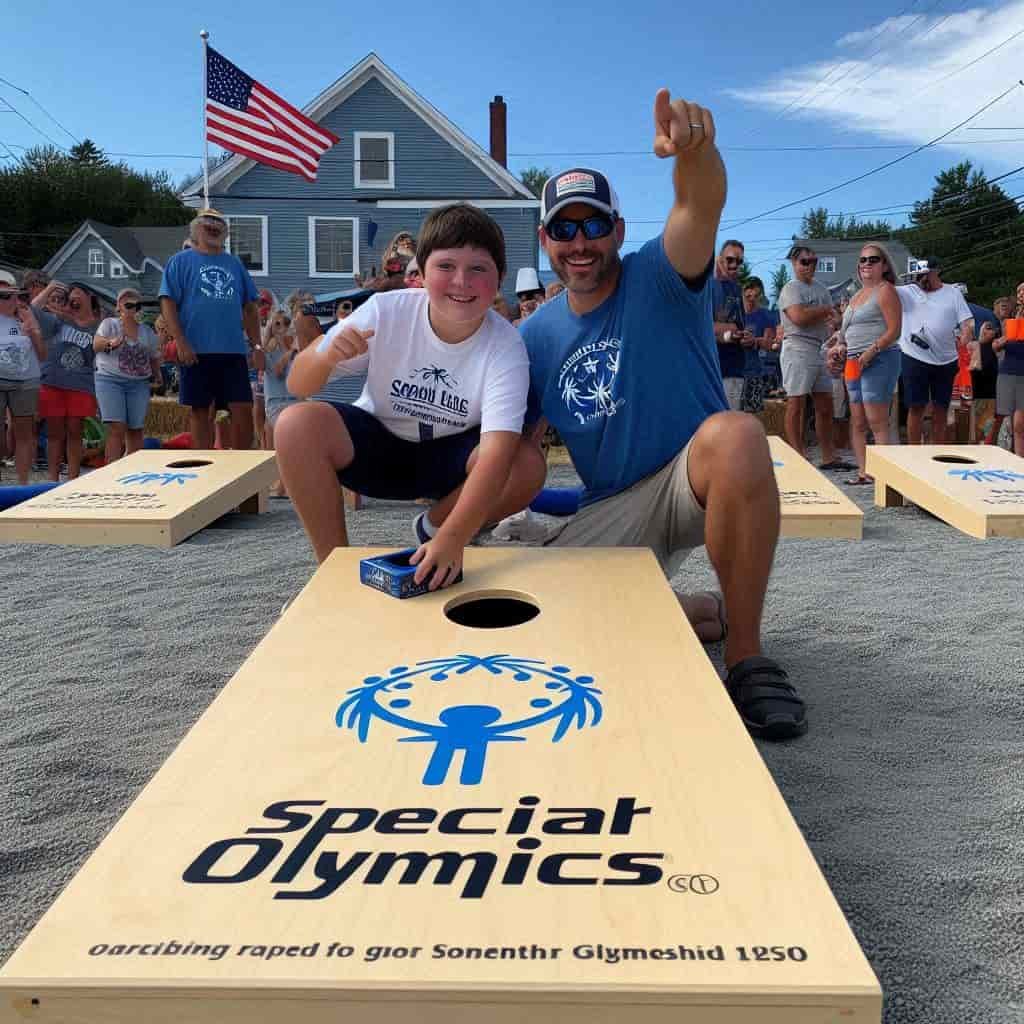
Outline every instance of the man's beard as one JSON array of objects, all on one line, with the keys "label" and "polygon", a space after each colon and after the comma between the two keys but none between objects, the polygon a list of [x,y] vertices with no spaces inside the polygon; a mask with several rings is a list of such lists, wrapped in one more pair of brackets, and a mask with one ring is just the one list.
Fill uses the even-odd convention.
[{"label": "man's beard", "polygon": [[598,252],[585,252],[578,254],[577,258],[596,257],[596,275],[589,286],[581,288],[578,284],[574,286],[570,282],[570,273],[565,258],[551,263],[551,267],[568,290],[582,294],[590,294],[599,290],[618,273],[621,263],[617,249],[603,256]]}]

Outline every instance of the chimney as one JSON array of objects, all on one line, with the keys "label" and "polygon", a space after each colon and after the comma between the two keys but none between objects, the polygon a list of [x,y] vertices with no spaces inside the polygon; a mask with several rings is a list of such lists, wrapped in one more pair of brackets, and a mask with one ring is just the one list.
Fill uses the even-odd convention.
[{"label": "chimney", "polygon": [[501,95],[496,95],[494,99],[490,104],[490,156],[507,169],[507,107]]}]

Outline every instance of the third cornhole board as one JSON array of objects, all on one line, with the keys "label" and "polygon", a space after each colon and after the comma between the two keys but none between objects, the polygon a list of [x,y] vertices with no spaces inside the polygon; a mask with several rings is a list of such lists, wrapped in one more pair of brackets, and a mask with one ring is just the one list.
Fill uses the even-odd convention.
[{"label": "third cornhole board", "polygon": [[253,513],[265,510],[267,490],[277,477],[276,457],[273,451],[194,451],[143,449],[0,513],[0,542],[18,542],[87,545],[139,544],[166,547],[174,546],[234,508]]},{"label": "third cornhole board", "polygon": [[875,505],[881,507],[900,506],[906,498],[965,533],[978,538],[1001,537],[1024,538],[1024,460],[997,446],[979,445],[964,446],[918,445],[914,446],[869,446],[867,452],[867,472],[875,478]]},{"label": "third cornhole board", "polygon": [[863,512],[833,483],[778,436],[768,437],[781,504],[781,537],[862,539]]},{"label": "third cornhole board", "polygon": [[[223,690],[0,972],[0,1023],[92,1024],[271,1024],[522,1024],[879,1024],[880,987],[779,793],[650,552],[642,549],[467,549],[463,584],[402,602],[357,582],[362,549],[336,550]],[[477,629],[451,620],[500,619],[494,609],[534,615],[516,626]]]}]

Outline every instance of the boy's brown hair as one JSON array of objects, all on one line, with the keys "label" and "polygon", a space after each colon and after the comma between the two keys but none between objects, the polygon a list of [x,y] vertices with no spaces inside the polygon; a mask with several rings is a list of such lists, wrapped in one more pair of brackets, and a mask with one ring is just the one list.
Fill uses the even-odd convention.
[{"label": "boy's brown hair", "polygon": [[428,258],[434,250],[472,246],[486,250],[491,256],[499,272],[499,279],[503,279],[506,271],[505,242],[502,230],[494,220],[479,208],[463,203],[457,203],[438,208],[432,211],[424,222],[420,231],[416,251],[416,261],[425,273]]}]

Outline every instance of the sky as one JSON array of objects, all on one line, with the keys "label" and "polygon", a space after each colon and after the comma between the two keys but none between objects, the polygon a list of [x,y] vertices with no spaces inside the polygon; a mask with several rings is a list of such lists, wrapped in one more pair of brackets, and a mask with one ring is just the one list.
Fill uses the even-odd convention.
[{"label": "sky", "polygon": [[[966,157],[992,177],[1024,165],[1024,90],[1019,55],[1024,45],[1024,1],[918,0],[809,5],[789,0],[720,4],[651,0],[641,6],[601,0],[472,5],[441,0],[428,4],[360,3],[356,9],[325,0],[251,1],[241,5],[186,2],[168,4],[42,0],[35,4],[11,4],[3,21],[6,48],[0,68],[0,163],[9,164],[29,146],[53,141],[66,147],[85,136],[140,170],[166,169],[176,183],[199,169],[202,150],[202,53],[199,30],[208,29],[213,47],[300,108],[371,51],[485,149],[488,145],[488,102],[498,93],[507,100],[509,168],[593,166],[606,172],[621,195],[629,250],[658,233],[672,202],[671,163],[653,156],[653,97],[660,86],[711,109],[730,183],[721,236],[741,238],[754,271],[766,277],[779,265],[804,212],[813,206],[904,224],[909,204],[928,196],[936,174]],[[936,145],[875,174],[816,199],[805,199],[924,146],[965,121]],[[1004,181],[1009,195],[1024,194],[1024,170]]]}]

